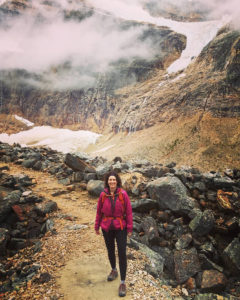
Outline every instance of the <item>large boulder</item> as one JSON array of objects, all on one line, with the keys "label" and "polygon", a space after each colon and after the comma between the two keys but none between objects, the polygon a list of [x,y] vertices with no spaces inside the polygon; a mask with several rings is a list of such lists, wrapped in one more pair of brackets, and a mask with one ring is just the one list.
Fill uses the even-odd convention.
[{"label": "large boulder", "polygon": [[132,241],[137,248],[146,255],[150,262],[150,265],[146,265],[146,268],[149,273],[153,276],[157,278],[158,277],[163,273],[164,262],[164,258],[158,253],[152,250],[148,247],[147,246],[142,244],[131,238],[130,241]]},{"label": "large boulder", "polygon": [[132,210],[138,212],[143,213],[147,213],[152,209],[158,208],[158,202],[156,200],[148,199],[140,199],[132,203]]},{"label": "large boulder", "polygon": [[231,270],[233,274],[240,275],[240,243],[239,238],[235,238],[225,249],[223,253],[223,258],[225,262],[227,267]]},{"label": "large boulder", "polygon": [[187,279],[193,276],[198,273],[201,269],[200,263],[199,261],[197,252],[195,248],[190,248],[192,249],[175,251],[174,253],[175,271],[175,275],[177,280],[180,284],[184,283]]},{"label": "large boulder", "polygon": [[147,190],[149,194],[151,199],[156,199],[158,202],[161,209],[169,209],[174,212],[182,213],[187,214],[194,208],[198,206],[198,204],[196,200],[192,198],[187,195],[187,188],[183,184],[177,177],[173,176],[168,176],[159,178],[147,184]]},{"label": "large boulder", "polygon": [[74,171],[86,172],[87,171],[91,172],[95,172],[95,168],[84,161],[77,156],[69,153],[67,153],[65,157],[64,163],[70,168]]},{"label": "large boulder", "polygon": [[103,181],[99,180],[90,180],[87,185],[87,190],[90,195],[95,196],[99,196],[101,192],[102,192],[104,188],[104,184]]}]

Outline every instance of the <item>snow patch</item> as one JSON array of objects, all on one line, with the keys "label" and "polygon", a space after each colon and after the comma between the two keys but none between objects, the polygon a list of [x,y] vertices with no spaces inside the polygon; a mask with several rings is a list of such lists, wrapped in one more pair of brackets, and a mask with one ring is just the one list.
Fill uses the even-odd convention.
[{"label": "snow patch", "polygon": [[34,126],[34,123],[33,123],[28,120],[21,117],[17,115],[14,115],[15,119],[19,120],[20,121],[29,127]]},{"label": "snow patch", "polygon": [[55,128],[48,126],[38,126],[31,129],[14,134],[9,135],[5,133],[0,134],[0,141],[6,143],[11,144],[18,143],[22,146],[39,146],[50,147],[51,149],[59,151],[64,153],[82,151],[86,149],[90,144],[94,144],[100,135],[96,133],[89,131],[81,130],[77,131],[73,131],[68,129],[63,129]]}]

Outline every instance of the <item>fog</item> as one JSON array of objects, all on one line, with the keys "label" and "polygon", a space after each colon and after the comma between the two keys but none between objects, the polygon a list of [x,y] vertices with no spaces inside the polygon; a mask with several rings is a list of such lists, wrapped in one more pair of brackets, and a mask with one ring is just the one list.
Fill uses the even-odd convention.
[{"label": "fog", "polygon": [[[145,42],[140,42],[140,37],[143,29],[138,27],[130,27],[123,30],[111,15],[127,20],[134,20],[142,22],[147,22],[161,26],[168,26],[178,32],[185,34],[189,39],[187,53],[188,59],[181,67],[186,67],[189,62],[189,57],[197,55],[210,39],[214,37],[220,23],[194,24],[190,25],[150,15],[149,11],[145,10],[147,3],[157,4],[160,8],[170,4],[185,9],[203,9],[207,11],[209,18],[216,19],[221,19],[223,15],[231,15],[235,20],[239,20],[239,7],[238,0],[230,0],[226,2],[222,0],[214,0],[210,3],[205,0],[165,0],[161,1],[157,0],[148,1],[142,0],[96,0],[87,0],[84,5],[81,1],[70,1],[66,0],[52,1],[52,6],[44,5],[44,1],[33,0],[31,6],[30,13],[22,13],[22,17],[10,18],[4,23],[0,25],[0,38],[1,42],[0,53],[0,70],[22,69],[38,75],[38,79],[21,78],[22,80],[40,87],[44,85],[46,88],[61,89],[88,87],[93,85],[99,73],[103,73],[111,70],[113,62],[123,59],[130,62],[136,57],[149,59],[158,53],[153,52],[154,47],[149,39]],[[66,19],[65,11],[83,11],[84,10],[90,15],[81,21],[74,19]],[[191,51],[192,43],[196,43],[195,35],[200,39],[197,50]],[[202,28],[206,28],[206,32],[202,32]],[[172,70],[177,71],[177,67]]]}]

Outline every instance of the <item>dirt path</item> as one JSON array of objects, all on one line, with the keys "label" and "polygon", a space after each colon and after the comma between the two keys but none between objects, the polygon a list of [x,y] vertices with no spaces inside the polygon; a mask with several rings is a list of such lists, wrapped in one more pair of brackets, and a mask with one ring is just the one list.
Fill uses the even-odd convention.
[{"label": "dirt path", "polygon": [[[56,201],[59,208],[57,212],[53,213],[48,217],[54,220],[57,235],[49,232],[41,239],[42,245],[42,250],[33,255],[33,260],[41,264],[41,272],[47,272],[52,275],[52,280],[41,285],[32,284],[26,289],[23,288],[15,295],[16,299],[52,299],[80,300],[94,299],[102,300],[119,299],[118,294],[119,278],[113,282],[107,282],[106,278],[110,270],[104,243],[102,236],[97,236],[94,231],[94,224],[97,202],[97,198],[90,197],[86,191],[70,191],[64,186],[58,183],[56,179],[48,173],[44,173],[22,168],[21,166],[10,164],[10,174],[26,174],[35,180],[37,184],[31,188],[34,193],[44,196],[46,202],[50,200]],[[128,249],[128,254],[131,254],[132,258],[128,260],[128,269],[127,278],[128,292],[125,299],[171,299],[162,294],[161,298],[159,283],[143,270],[147,260],[140,252],[132,249]],[[54,197],[52,196],[52,192],[62,191],[67,193]],[[168,287],[163,287],[164,292],[168,290]],[[178,291],[173,291],[174,295],[178,295]],[[0,166],[5,165],[0,162]]]}]

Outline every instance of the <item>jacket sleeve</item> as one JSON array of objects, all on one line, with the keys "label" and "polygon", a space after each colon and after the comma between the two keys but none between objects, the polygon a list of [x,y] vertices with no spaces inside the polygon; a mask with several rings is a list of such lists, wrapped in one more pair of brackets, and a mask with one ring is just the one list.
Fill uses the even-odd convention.
[{"label": "jacket sleeve", "polygon": [[97,210],[96,214],[95,225],[95,231],[99,230],[100,225],[102,216],[102,199],[103,191],[100,195],[100,196],[98,200]]},{"label": "jacket sleeve", "polygon": [[125,204],[126,221],[127,225],[127,232],[132,232],[133,228],[133,224],[132,209],[131,202],[129,197],[126,191],[124,192]]}]

